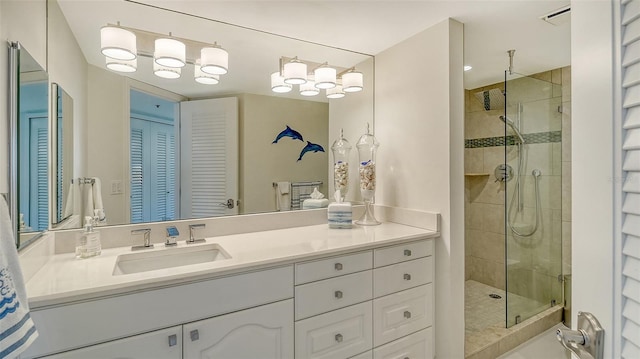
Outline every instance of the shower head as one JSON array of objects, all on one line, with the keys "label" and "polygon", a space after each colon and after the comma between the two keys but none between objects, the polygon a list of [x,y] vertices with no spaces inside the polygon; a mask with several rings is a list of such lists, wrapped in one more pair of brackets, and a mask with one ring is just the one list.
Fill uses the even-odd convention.
[{"label": "shower head", "polygon": [[525,142],[523,137],[519,131],[515,126],[514,122],[506,116],[502,115],[499,116],[499,117],[501,121],[502,121],[510,127],[516,135],[520,141],[521,144],[524,144]]}]

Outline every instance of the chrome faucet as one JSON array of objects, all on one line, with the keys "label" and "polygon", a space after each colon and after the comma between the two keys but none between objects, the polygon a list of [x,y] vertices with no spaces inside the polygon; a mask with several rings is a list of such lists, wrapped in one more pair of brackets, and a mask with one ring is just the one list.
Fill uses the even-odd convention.
[{"label": "chrome faucet", "polygon": [[131,233],[132,236],[136,235],[143,234],[143,241],[144,239],[143,245],[137,245],[132,246],[132,250],[134,250],[149,249],[155,247],[150,242],[150,237],[151,229],[149,228],[146,228],[142,229],[132,230]]},{"label": "chrome faucet", "polygon": [[205,228],[205,224],[200,223],[202,224],[197,224],[189,225],[189,230],[190,234],[189,239],[185,241],[187,244],[191,244],[203,242],[207,242],[204,238],[196,239],[196,234],[195,236],[196,229],[198,229]]}]

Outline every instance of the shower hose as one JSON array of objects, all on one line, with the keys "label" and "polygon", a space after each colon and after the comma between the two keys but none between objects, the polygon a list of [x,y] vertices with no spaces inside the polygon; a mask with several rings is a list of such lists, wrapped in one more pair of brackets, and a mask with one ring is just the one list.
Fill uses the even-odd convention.
[{"label": "shower hose", "polygon": [[[540,222],[540,206],[539,183],[539,178],[542,172],[538,169],[534,169],[532,172],[532,176],[534,177],[535,193],[535,224],[532,230],[528,232],[520,232],[518,229],[514,228],[513,224],[510,219],[511,215],[514,205],[514,200],[516,196],[512,196],[507,216],[507,222],[509,227],[512,232],[518,236],[523,237],[531,237],[537,230],[539,226]],[[518,175],[516,179],[516,188],[521,192],[520,181],[521,166],[522,161],[520,161]],[[520,211],[520,208],[517,209]]]}]

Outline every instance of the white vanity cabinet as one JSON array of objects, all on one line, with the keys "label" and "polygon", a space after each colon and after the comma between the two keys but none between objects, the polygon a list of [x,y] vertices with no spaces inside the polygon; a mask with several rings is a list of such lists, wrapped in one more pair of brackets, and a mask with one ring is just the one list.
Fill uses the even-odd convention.
[{"label": "white vanity cabinet", "polygon": [[177,326],[171,328],[138,335],[105,343],[50,356],[44,357],[47,359],[140,359],[146,358],[153,359],[182,359],[182,326]]},{"label": "white vanity cabinet", "polygon": [[184,358],[193,359],[199,358],[268,359],[288,359],[293,358],[293,299],[284,301],[187,324],[183,325],[184,351]]},{"label": "white vanity cabinet", "polygon": [[295,271],[295,354],[296,359],[397,358],[424,359],[433,357],[433,280],[434,276],[433,241],[421,240],[398,245],[376,248],[372,250],[296,264]]}]

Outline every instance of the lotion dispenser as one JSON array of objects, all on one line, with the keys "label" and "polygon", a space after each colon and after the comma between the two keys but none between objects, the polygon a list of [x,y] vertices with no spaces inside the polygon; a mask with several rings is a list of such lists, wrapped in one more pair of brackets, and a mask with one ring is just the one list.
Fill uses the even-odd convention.
[{"label": "lotion dispenser", "polygon": [[99,255],[101,254],[101,244],[100,235],[99,231],[93,229],[94,221],[91,217],[87,216],[85,219],[85,223],[84,230],[79,238],[78,242],[76,244],[76,258],[87,258]]}]

